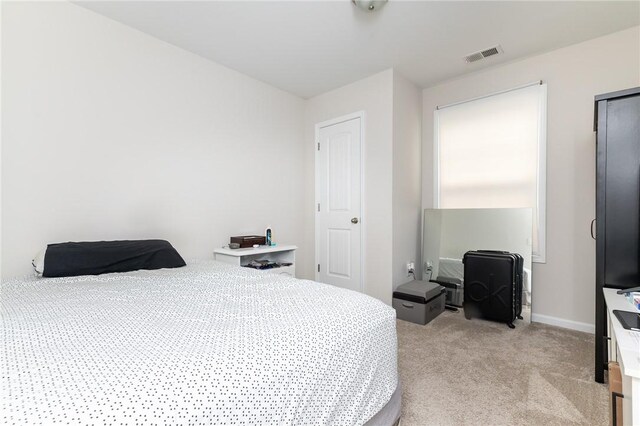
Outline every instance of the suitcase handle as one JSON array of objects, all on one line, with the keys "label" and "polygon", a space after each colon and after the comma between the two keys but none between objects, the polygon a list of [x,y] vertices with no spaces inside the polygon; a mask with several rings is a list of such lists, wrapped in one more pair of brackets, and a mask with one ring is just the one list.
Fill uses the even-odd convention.
[{"label": "suitcase handle", "polygon": [[509,254],[511,253],[507,251],[497,250],[477,250],[478,252],[487,253],[504,254]]},{"label": "suitcase handle", "polygon": [[402,306],[403,306],[410,309],[414,308],[414,305],[410,303],[402,302]]}]

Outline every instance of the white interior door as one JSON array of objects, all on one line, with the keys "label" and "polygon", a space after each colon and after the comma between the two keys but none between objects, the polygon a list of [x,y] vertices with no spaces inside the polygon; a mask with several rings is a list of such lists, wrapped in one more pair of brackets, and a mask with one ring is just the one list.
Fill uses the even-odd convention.
[{"label": "white interior door", "polygon": [[316,192],[317,212],[316,224],[318,271],[316,277],[318,281],[361,292],[361,226],[361,119],[360,117],[325,126],[320,126],[318,132],[318,143],[316,160],[317,180]]}]

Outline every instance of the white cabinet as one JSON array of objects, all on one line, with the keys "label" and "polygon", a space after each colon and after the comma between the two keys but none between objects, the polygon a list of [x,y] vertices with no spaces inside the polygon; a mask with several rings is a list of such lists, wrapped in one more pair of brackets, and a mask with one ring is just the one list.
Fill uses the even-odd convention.
[{"label": "white cabinet", "polygon": [[618,361],[622,375],[623,413],[623,425],[640,426],[640,344],[636,332],[625,330],[613,313],[613,310],[634,311],[633,306],[621,295],[616,294],[616,289],[605,288],[604,293],[608,314],[608,329],[610,340],[609,353],[610,361]]},{"label": "white cabinet", "polygon": [[245,248],[237,249],[221,248],[214,250],[214,259],[223,262],[239,266],[244,266],[248,264],[253,260],[266,260],[292,264],[289,266],[269,269],[261,271],[267,273],[285,275],[295,277],[295,252],[298,247],[291,245],[285,245],[283,246],[261,246],[257,248]]}]

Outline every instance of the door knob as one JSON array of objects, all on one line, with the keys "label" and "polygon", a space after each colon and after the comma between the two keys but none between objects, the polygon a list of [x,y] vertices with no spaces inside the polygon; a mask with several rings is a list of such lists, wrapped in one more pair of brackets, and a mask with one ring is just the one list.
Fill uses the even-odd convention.
[{"label": "door knob", "polygon": [[358,218],[355,217],[351,219],[351,223],[356,224],[358,223]]}]

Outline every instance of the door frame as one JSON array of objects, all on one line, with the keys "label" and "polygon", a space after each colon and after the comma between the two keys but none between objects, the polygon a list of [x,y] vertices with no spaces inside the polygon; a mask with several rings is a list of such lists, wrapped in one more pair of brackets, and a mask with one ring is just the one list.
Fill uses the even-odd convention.
[{"label": "door frame", "polygon": [[319,176],[319,159],[317,145],[320,142],[319,135],[322,128],[359,118],[360,120],[360,221],[361,228],[360,239],[360,281],[358,284],[359,292],[364,293],[364,274],[365,276],[364,261],[366,252],[365,247],[365,234],[366,218],[364,213],[365,199],[365,144],[365,111],[362,110],[324,121],[315,124],[314,143],[315,194],[314,201],[315,253],[315,261],[316,267],[314,267],[315,280],[319,282],[319,273],[317,268],[320,258],[320,232],[317,207],[319,200],[320,190],[319,185],[320,181]]}]

